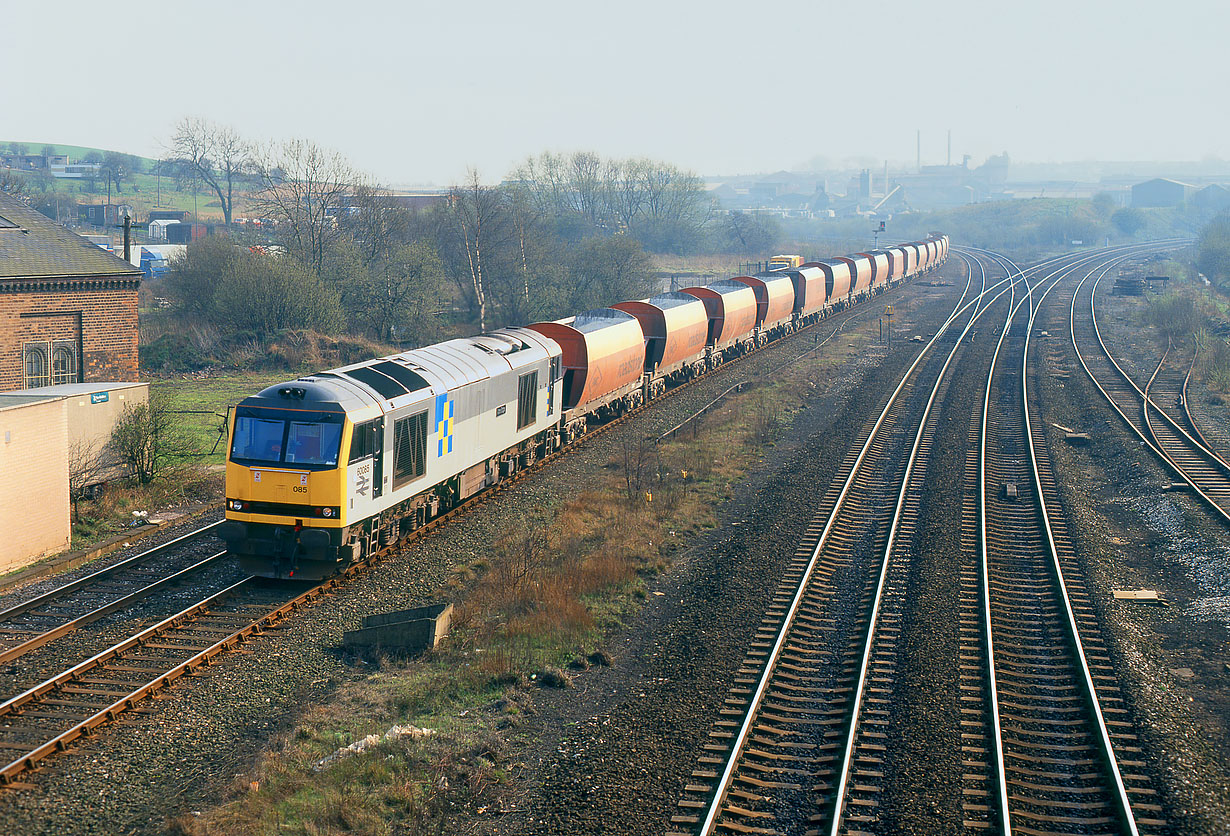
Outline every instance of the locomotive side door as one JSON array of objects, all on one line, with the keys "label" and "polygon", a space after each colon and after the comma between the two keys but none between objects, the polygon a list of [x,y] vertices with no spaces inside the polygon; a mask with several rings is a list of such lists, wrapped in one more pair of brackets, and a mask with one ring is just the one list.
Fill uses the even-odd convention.
[{"label": "locomotive side door", "polygon": [[547,415],[550,416],[554,413],[556,382],[560,372],[561,360],[559,357],[551,357],[548,376],[547,409]]},{"label": "locomotive side door", "polygon": [[372,493],[373,499],[380,497],[383,492],[383,452],[385,440],[385,422],[383,417],[371,422],[373,438],[373,489]]}]

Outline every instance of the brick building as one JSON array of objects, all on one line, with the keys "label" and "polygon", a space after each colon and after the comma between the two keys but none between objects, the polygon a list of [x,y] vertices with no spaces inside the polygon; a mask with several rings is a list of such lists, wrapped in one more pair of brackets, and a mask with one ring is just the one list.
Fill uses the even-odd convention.
[{"label": "brick building", "polygon": [[138,375],[137,295],[141,273],[138,268],[108,253],[9,196],[0,193],[0,392],[64,383],[135,380]]}]

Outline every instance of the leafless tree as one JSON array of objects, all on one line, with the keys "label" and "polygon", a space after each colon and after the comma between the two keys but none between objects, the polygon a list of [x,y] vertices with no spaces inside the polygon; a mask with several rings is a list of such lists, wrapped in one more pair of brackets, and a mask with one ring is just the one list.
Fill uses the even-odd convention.
[{"label": "leafless tree", "polygon": [[486,331],[488,298],[488,275],[486,271],[488,251],[506,235],[508,226],[503,196],[499,190],[483,185],[477,170],[471,168],[464,184],[453,188],[450,194],[450,208],[452,219],[460,235],[465,251],[465,262],[478,313],[480,331]]},{"label": "leafless tree", "polygon": [[398,247],[412,239],[409,211],[395,203],[387,190],[365,183],[359,183],[354,188],[349,201],[348,211],[339,221],[354,244],[357,255],[364,266],[368,267],[381,260]]},{"label": "leafless tree", "polygon": [[572,155],[570,161],[571,184],[577,211],[594,226],[601,226],[605,220],[606,206],[604,191],[606,179],[603,160],[597,154],[590,152],[577,152]]},{"label": "leafless tree", "polygon": [[348,209],[355,190],[363,185],[362,178],[339,153],[303,140],[292,140],[264,148],[254,156],[254,171],[260,187],[256,200],[258,211],[276,221],[284,245],[304,263],[319,273],[330,245],[345,234],[337,216]]},{"label": "leafless tree", "polygon": [[656,482],[661,482],[661,463],[658,448],[649,438],[641,437],[634,442],[626,439],[622,444],[623,464],[627,500],[633,504],[648,498]]},{"label": "leafless tree", "polygon": [[78,503],[85,493],[85,489],[100,483],[116,469],[116,462],[107,444],[92,443],[86,440],[79,440],[68,447],[68,460],[69,494],[71,500],[73,522],[79,521]]},{"label": "leafless tree", "polygon": [[561,155],[545,152],[537,157],[530,157],[514,172],[513,179],[535,207],[540,214],[551,216],[563,214],[573,208],[571,193],[572,188],[566,171],[565,158]]},{"label": "leafless tree", "polygon": [[232,221],[234,188],[247,172],[250,158],[250,146],[231,128],[214,124],[199,118],[185,118],[177,124],[171,144],[171,154],[191,169],[195,176],[218,196],[226,223],[229,227]]},{"label": "leafless tree", "polygon": [[26,176],[15,174],[6,168],[0,171],[0,192],[19,199],[24,199],[28,188],[28,180]]},{"label": "leafless tree", "polygon": [[632,233],[653,249],[685,251],[697,241],[713,217],[713,201],[708,198],[702,181],[697,175],[669,164],[646,159],[605,160],[590,152],[579,152],[569,155],[545,154],[527,159],[514,174],[518,188],[523,189],[540,213],[555,218],[566,238],[581,238],[595,231]]},{"label": "leafless tree", "polygon": [[616,224],[622,230],[629,230],[640,216],[645,203],[646,195],[640,184],[645,178],[645,173],[650,163],[645,160],[609,161],[606,171],[605,196]]},{"label": "leafless tree", "polygon": [[120,465],[128,476],[143,485],[171,477],[183,471],[185,461],[196,452],[191,441],[184,433],[182,424],[172,410],[170,402],[161,395],[151,392],[147,403],[129,403],[113,428],[110,445]]}]

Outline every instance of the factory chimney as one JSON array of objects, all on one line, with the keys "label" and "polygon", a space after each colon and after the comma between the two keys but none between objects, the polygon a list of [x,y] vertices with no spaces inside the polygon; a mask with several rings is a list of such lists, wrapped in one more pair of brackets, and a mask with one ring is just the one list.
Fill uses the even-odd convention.
[{"label": "factory chimney", "polygon": [[917,173],[921,173],[921,131],[919,128],[916,133],[917,153],[917,164],[916,162]]}]

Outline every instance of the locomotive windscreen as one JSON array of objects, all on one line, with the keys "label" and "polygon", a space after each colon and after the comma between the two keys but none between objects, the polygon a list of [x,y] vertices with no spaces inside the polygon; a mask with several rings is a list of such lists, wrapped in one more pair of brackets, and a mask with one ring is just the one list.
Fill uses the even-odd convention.
[{"label": "locomotive windscreen", "polygon": [[282,464],[300,466],[337,466],[342,430],[342,416],[335,414],[321,414],[240,407],[236,415],[234,436],[230,459],[238,463],[271,465]]}]

